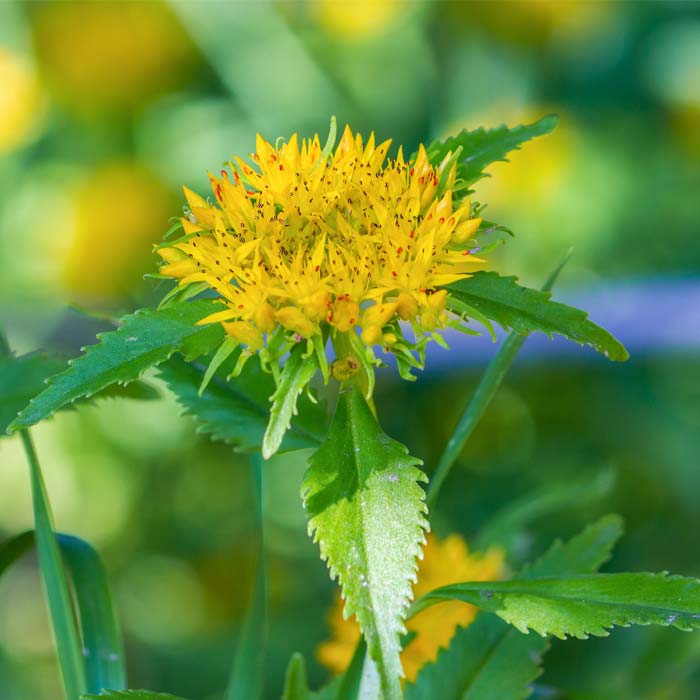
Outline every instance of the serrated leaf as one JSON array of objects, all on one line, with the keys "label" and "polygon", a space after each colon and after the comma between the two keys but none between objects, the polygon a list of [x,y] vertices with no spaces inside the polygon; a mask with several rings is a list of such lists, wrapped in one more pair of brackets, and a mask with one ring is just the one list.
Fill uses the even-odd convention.
[{"label": "serrated leaf", "polygon": [[401,699],[400,635],[405,632],[403,621],[411,592],[411,582],[415,579],[416,563],[428,524],[425,515],[424,492],[418,483],[427,479],[417,467],[421,462],[410,456],[406,448],[383,433],[360,390],[355,387],[341,391],[335,415],[324,443],[310,459],[302,490],[310,531],[320,546],[322,558],[328,563],[331,577],[339,580],[345,601],[345,616],[355,615],[366,640],[370,656],[377,664],[385,700]]},{"label": "serrated leaf", "polygon": [[110,385],[117,383],[125,384],[136,380],[145,370],[166,360],[176,351],[191,359],[208,352],[222,342],[223,330],[220,324],[199,326],[195,324],[214,309],[211,301],[192,301],[172,304],[160,310],[144,309],[123,318],[120,329],[98,335],[100,342],[86,349],[84,354],[70,363],[69,369],[53,377],[47,388],[31,401],[9,427],[13,430],[28,427],[50,416],[57,410],[81,398],[90,396]]},{"label": "serrated leaf", "polygon": [[493,271],[478,271],[470,277],[448,285],[448,308],[460,314],[469,312],[464,307],[472,307],[507,330],[512,330],[525,335],[538,331],[551,335],[559,334],[582,345],[588,345],[612,360],[621,361],[628,359],[628,354],[624,346],[607,331],[590,321],[586,312],[551,300],[551,293],[520,286],[515,277],[502,277]]},{"label": "serrated leaf", "polygon": [[182,700],[184,699],[165,693],[161,693],[145,690],[123,690],[119,691],[111,690],[104,690],[98,695],[90,694],[81,696],[81,700]]},{"label": "serrated leaf", "polygon": [[310,693],[307,680],[306,667],[304,657],[300,654],[296,653],[292,657],[287,668],[284,688],[282,700],[310,700]]},{"label": "serrated leaf", "polygon": [[610,514],[589,525],[580,533],[565,543],[558,541],[554,542],[547,552],[533,563],[525,567],[517,579],[593,573],[609,560],[614,546],[621,536],[623,531],[622,519],[618,515]]},{"label": "serrated leaf", "polygon": [[[414,685],[406,685],[406,700],[502,700],[523,700],[530,696],[530,685],[540,674],[541,658],[548,648],[548,641],[537,635],[524,635],[494,616],[479,614],[474,622],[466,628],[458,628],[448,648],[440,651],[435,662],[423,666]],[[609,558],[611,550],[621,533],[621,520],[616,516],[607,516],[564,544],[557,542],[521,576],[538,575],[563,575],[593,572]]]},{"label": "serrated leaf", "polygon": [[495,546],[503,547],[509,553],[516,549],[516,542],[533,522],[546,515],[564,511],[569,508],[579,508],[597,502],[610,493],[615,481],[614,474],[610,469],[604,469],[592,475],[588,475],[584,478],[543,485],[510,502],[500,510],[496,511],[481,529],[473,543],[476,550],[483,551]]},{"label": "serrated leaf", "polygon": [[[201,397],[198,390],[206,369],[194,363],[188,363],[175,356],[158,368],[158,374],[176,396],[185,413],[193,416],[197,422],[199,432],[211,435],[213,439],[228,443],[240,451],[251,451],[260,450],[269,415],[269,396],[274,392],[274,383],[271,376],[263,372],[257,357],[250,358],[239,376],[229,381],[219,375],[214,375]],[[322,442],[325,423],[325,413],[321,407],[312,403],[303,395],[299,400],[299,416],[293,420],[279,450],[284,451],[318,446]]]},{"label": "serrated leaf", "polygon": [[10,424],[17,416],[20,410],[27,406],[30,400],[44,389],[46,379],[65,368],[65,362],[45,355],[41,353],[32,353],[17,357],[10,355],[0,355],[0,435],[4,434]]},{"label": "serrated leaf", "polygon": [[414,685],[406,686],[406,700],[493,700],[522,700],[529,696],[529,686],[541,673],[540,665],[542,656],[550,645],[546,639],[532,635],[528,636],[515,632],[504,622],[490,616],[480,615],[466,628],[459,628],[447,650],[441,650],[435,663],[424,666]]},{"label": "serrated leaf", "polygon": [[277,388],[270,398],[272,404],[269,415],[269,421],[263,437],[262,446],[262,454],[264,459],[268,459],[277,452],[287,431],[291,424],[292,417],[297,414],[297,400],[313,377],[318,368],[318,364],[315,353],[306,354],[306,343],[298,343],[291,351],[284,365]]},{"label": "serrated leaf", "polygon": [[597,574],[582,576],[537,578],[488,583],[464,583],[443,587],[429,593],[419,601],[416,611],[443,600],[461,600],[493,612],[523,633],[531,629],[542,635],[553,635],[562,639],[569,635],[585,640],[589,635],[607,636],[609,628],[634,624],[671,626],[687,631],[700,627],[700,580],[661,573],[623,573],[619,574]]},{"label": "serrated leaf", "polygon": [[[46,381],[52,376],[66,369],[66,361],[38,352],[34,352],[20,356],[0,356],[0,438],[4,437],[10,424],[17,416],[20,411],[28,405],[31,400],[45,388]],[[126,386],[114,385],[105,388],[89,398],[80,399],[79,403],[105,398],[126,398],[142,400],[157,398],[159,394],[153,387],[142,381],[136,381]],[[70,405],[62,407],[66,409],[74,407]]]},{"label": "serrated leaf", "polygon": [[455,154],[460,149],[457,171],[457,178],[466,187],[489,175],[483,171],[491,164],[498,161],[505,161],[508,153],[519,148],[524,143],[536,137],[550,133],[557,126],[558,118],[553,115],[549,115],[533,123],[510,128],[504,125],[491,129],[480,128],[470,131],[465,129],[457,135],[440,142],[435,142],[427,148],[428,157],[433,165],[439,165],[449,153]]}]

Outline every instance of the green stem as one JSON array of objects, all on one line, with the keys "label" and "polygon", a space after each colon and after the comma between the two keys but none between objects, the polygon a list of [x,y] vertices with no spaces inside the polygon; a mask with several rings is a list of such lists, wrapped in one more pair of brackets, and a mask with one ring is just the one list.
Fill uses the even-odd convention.
[{"label": "green stem", "polygon": [[441,488],[448,474],[496,392],[527,336],[512,332],[504,342],[494,358],[490,363],[451,437],[430,480],[426,500],[429,508],[432,509]]},{"label": "green stem", "polygon": [[[475,392],[460,419],[446,447],[430,480],[426,500],[428,507],[432,509],[442,486],[451,469],[500,386],[506,374],[527,336],[512,331],[489,364]],[[569,260],[571,249],[550,275],[543,287],[543,291],[550,291],[562,269]]]},{"label": "green stem", "polygon": [[357,358],[348,333],[355,332],[351,330],[347,332],[338,332],[336,331],[331,333],[331,340],[335,353],[337,361],[342,361],[348,359],[354,360],[358,365],[356,373],[349,378],[341,381],[341,385],[350,385],[354,383],[360,390],[365,397],[370,408],[375,417],[377,416],[375,403],[372,395],[368,390],[369,384],[369,380],[363,369],[361,361]]},{"label": "green stem", "polygon": [[263,696],[265,677],[265,667],[267,640],[267,605],[266,572],[264,550],[262,472],[262,456],[256,452],[252,458],[253,473],[256,499],[256,528],[258,535],[258,556],[256,576],[252,597],[241,632],[236,652],[230,681],[225,696],[225,700],[261,700]]},{"label": "green stem", "polygon": [[[76,700],[87,691],[82,650],[70,595],[66,572],[55,533],[51,511],[41,469],[31,437],[27,429],[19,432],[29,465],[38,558],[48,605],[66,700]],[[9,355],[11,351],[5,335],[0,331],[0,354]]]}]

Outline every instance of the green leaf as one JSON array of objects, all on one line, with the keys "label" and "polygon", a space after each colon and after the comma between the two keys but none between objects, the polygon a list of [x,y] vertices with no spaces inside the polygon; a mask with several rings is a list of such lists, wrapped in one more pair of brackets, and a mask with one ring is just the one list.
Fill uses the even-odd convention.
[{"label": "green leaf", "polygon": [[77,537],[66,535],[57,535],[61,551],[70,571],[79,615],[88,692],[99,692],[104,688],[120,689],[126,687],[125,656],[119,627],[104,566],[97,552],[85,541]]},{"label": "green leaf", "polygon": [[612,514],[603,517],[593,524],[586,527],[582,532],[565,543],[557,540],[545,554],[523,570],[519,575],[518,579],[593,573],[609,560],[614,546],[621,536],[623,529],[622,521],[619,516]]},{"label": "green leaf", "polygon": [[457,171],[457,178],[466,187],[489,175],[483,171],[491,164],[498,161],[506,161],[508,153],[519,148],[522,144],[536,137],[550,133],[556,127],[558,119],[555,115],[549,115],[531,124],[509,128],[504,125],[488,130],[481,128],[472,131],[464,130],[457,135],[440,142],[435,142],[427,148],[428,157],[433,165],[439,165],[449,153],[455,154],[460,149]]},{"label": "green leaf", "polygon": [[449,293],[448,308],[457,313],[469,312],[465,307],[472,307],[507,330],[511,330],[526,335],[538,330],[550,336],[556,333],[583,345],[588,345],[612,360],[621,361],[628,359],[628,353],[621,343],[605,330],[588,320],[586,312],[551,300],[550,293],[520,286],[515,277],[503,277],[492,271],[478,271],[471,277],[446,286]]},{"label": "green leaf", "polygon": [[[58,533],[56,537],[65,563],[70,571],[79,616],[88,692],[98,692],[104,687],[120,688],[125,685],[124,653],[117,620],[104,567],[97,552],[86,542],[73,536]],[[0,575],[25,553],[36,545],[35,531],[27,531],[3,543],[0,547]]]},{"label": "green leaf", "polygon": [[435,663],[424,666],[414,684],[406,686],[406,700],[493,700],[522,700],[529,696],[529,686],[541,673],[541,659],[550,644],[547,639],[533,635],[523,635],[515,632],[504,622],[490,616],[480,615],[466,628],[459,628],[447,650],[441,650]]},{"label": "green leaf", "polygon": [[[19,412],[29,404],[30,400],[43,390],[48,379],[52,376],[66,369],[66,362],[39,352],[35,352],[17,357],[10,355],[0,356],[0,437],[4,436],[10,424],[17,416]],[[156,390],[146,383],[139,381],[126,386],[114,385],[104,389],[85,401],[103,398],[129,398],[146,400],[158,397]]]},{"label": "green leaf", "polygon": [[[530,696],[530,683],[541,674],[541,658],[548,648],[548,641],[537,635],[524,635],[494,616],[479,614],[474,622],[466,628],[458,628],[448,649],[440,651],[435,662],[422,667],[414,685],[406,685],[406,700],[510,700],[522,700]],[[607,516],[585,530],[565,544],[555,543],[550,550],[521,575],[562,575],[593,572],[609,558],[612,547],[621,534],[621,522],[617,516]]]},{"label": "green leaf", "polygon": [[512,551],[523,531],[535,521],[546,515],[563,511],[567,509],[585,507],[600,500],[610,493],[615,481],[614,474],[611,470],[605,469],[581,479],[576,479],[558,483],[545,484],[508,503],[504,508],[496,512],[480,530],[473,544],[476,550],[484,551],[494,546],[501,546],[508,552]]},{"label": "green leaf", "polygon": [[123,318],[121,327],[117,330],[99,335],[100,343],[88,348],[84,355],[70,362],[70,368],[51,379],[49,386],[29,403],[9,428],[15,430],[30,426],[50,416],[57,410],[81,398],[91,396],[113,383],[125,384],[135,380],[147,369],[166,360],[176,351],[182,352],[187,358],[192,359],[208,352],[222,341],[223,330],[220,324],[197,326],[197,322],[216,309],[216,305],[209,301],[192,301],[172,304],[160,310],[144,309]]},{"label": "green leaf", "polygon": [[227,337],[214,354],[206,370],[198,391],[199,395],[201,396],[214,375],[219,368],[240,345],[238,341],[231,337]]},{"label": "green leaf", "polygon": [[161,693],[145,690],[103,690],[100,695],[90,694],[81,696],[81,700],[182,700],[184,699],[165,693]]},{"label": "green leaf", "polygon": [[269,420],[262,442],[262,453],[264,458],[268,459],[277,452],[287,431],[291,425],[292,416],[297,414],[297,401],[299,396],[304,390],[318,369],[318,365],[315,353],[305,354],[306,343],[298,343],[291,351],[284,365],[278,386],[270,399],[272,403]]},{"label": "green leaf", "polygon": [[[211,435],[213,439],[232,444],[238,451],[251,451],[260,450],[269,415],[269,396],[274,392],[274,383],[271,376],[263,372],[257,357],[250,358],[239,376],[229,381],[216,373],[202,395],[198,391],[205,372],[204,368],[194,363],[188,363],[178,357],[174,357],[158,368],[159,375],[176,396],[185,413],[195,416],[199,432]],[[294,419],[283,440],[280,451],[316,447],[321,443],[325,425],[325,411],[302,396],[300,400],[299,416]]]},{"label": "green leaf", "polygon": [[309,522],[309,529],[320,546],[322,558],[327,561],[332,578],[338,578],[345,601],[345,616],[355,615],[366,640],[370,656],[377,664],[385,700],[401,699],[400,635],[405,633],[403,622],[416,569],[416,561],[427,525],[423,490],[418,483],[427,479],[417,467],[420,461],[408,455],[406,448],[383,433],[360,390],[353,387],[341,390],[335,415],[325,442],[310,459],[302,491]]},{"label": "green leaf", "polygon": [[0,434],[4,434],[21,409],[25,408],[31,399],[43,390],[47,378],[65,368],[65,363],[58,359],[49,357],[41,353],[32,353],[18,357],[11,355],[0,355]]},{"label": "green leaf", "polygon": [[484,583],[462,583],[439,588],[422,597],[414,609],[419,610],[444,600],[460,600],[493,612],[522,632],[532,629],[542,635],[552,635],[564,639],[568,635],[583,639],[590,635],[607,636],[609,627],[635,624],[671,626],[687,631],[700,627],[700,580],[661,573],[623,573],[619,574],[598,574],[560,578],[554,577]]},{"label": "green leaf", "polygon": [[281,700],[310,700],[310,693],[307,680],[306,667],[304,657],[297,653],[293,655],[287,668],[283,695]]}]

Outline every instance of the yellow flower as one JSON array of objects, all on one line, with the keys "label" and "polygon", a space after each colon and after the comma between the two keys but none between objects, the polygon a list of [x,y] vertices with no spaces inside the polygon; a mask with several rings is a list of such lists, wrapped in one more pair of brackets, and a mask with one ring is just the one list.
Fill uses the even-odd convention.
[{"label": "yellow flower", "polygon": [[318,23],[328,32],[339,37],[349,39],[362,39],[382,31],[386,31],[401,12],[406,10],[406,0],[347,0],[343,3],[336,0],[314,0],[311,5],[312,10]]},{"label": "yellow flower", "polygon": [[71,240],[64,267],[64,283],[71,297],[87,305],[115,300],[126,295],[140,284],[143,273],[147,271],[153,233],[167,215],[172,199],[170,193],[147,169],[130,160],[114,160],[94,168],[87,179],[77,188],[73,202],[75,217]]},{"label": "yellow flower", "polygon": [[42,72],[49,85],[61,100],[82,112],[91,113],[96,110],[119,110],[141,104],[170,89],[179,87],[193,75],[196,56],[191,40],[172,10],[163,2],[121,2],[113,0],[103,0],[99,2],[52,2],[39,4],[32,13],[35,48]]},{"label": "yellow flower", "polygon": [[[158,247],[164,262],[160,273],[178,279],[180,284],[204,283],[217,292],[226,308],[203,319],[202,323],[220,322],[236,340],[257,350],[269,340],[262,337],[282,329],[290,343],[319,336],[326,330],[360,339],[368,347],[384,343],[384,349],[400,352],[416,348],[447,324],[446,293],[438,288],[469,275],[481,261],[470,253],[469,239],[477,230],[482,220],[473,216],[469,200],[453,201],[456,164],[447,157],[440,165],[432,165],[422,145],[414,161],[407,163],[400,148],[395,159],[387,159],[390,140],[377,145],[372,134],[366,144],[347,127],[337,147],[322,148],[319,137],[300,141],[295,133],[287,143],[270,144],[259,136],[250,164],[237,157],[220,176],[209,175],[214,196],[211,202],[184,187],[189,212],[182,220],[184,237]],[[412,342],[405,339],[398,320],[409,321],[415,336]]]},{"label": "yellow flower", "polygon": [[0,45],[0,153],[9,152],[23,145],[31,136],[41,111],[41,97],[38,82],[32,71],[19,57]]},{"label": "yellow flower", "polygon": [[[464,581],[486,581],[499,579],[503,571],[503,552],[497,549],[490,550],[483,556],[470,554],[467,545],[461,536],[453,534],[441,541],[432,535],[428,535],[424,556],[419,568],[417,582],[414,587],[414,598],[418,597],[438,587]],[[407,679],[413,681],[421,667],[435,659],[439,649],[447,647],[458,626],[467,626],[475,617],[478,608],[456,601],[451,601],[426,609],[408,621],[406,625],[409,633],[415,634],[402,653],[402,661]],[[354,619],[343,620],[343,603],[339,595],[329,615],[329,623],[334,638],[319,645],[317,656],[321,663],[335,673],[343,672],[349,664],[360,635],[359,627]]]}]

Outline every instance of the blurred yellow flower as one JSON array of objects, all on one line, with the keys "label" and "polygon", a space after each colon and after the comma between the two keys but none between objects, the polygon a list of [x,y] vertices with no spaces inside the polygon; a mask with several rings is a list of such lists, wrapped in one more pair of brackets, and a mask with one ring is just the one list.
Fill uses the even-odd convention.
[{"label": "blurred yellow flower", "polygon": [[613,21],[617,11],[615,3],[595,2],[588,0],[520,0],[508,3],[508,12],[495,11],[496,5],[488,2],[457,2],[444,4],[445,11],[452,15],[448,19],[454,28],[469,33],[475,26],[501,37],[511,44],[542,48],[543,45],[552,43],[564,49],[574,47],[592,37],[598,37]]},{"label": "blurred yellow flower", "polygon": [[[505,567],[502,550],[492,549],[482,556],[469,553],[467,545],[461,536],[453,533],[441,541],[433,535],[428,535],[423,559],[419,566],[417,582],[414,587],[414,599],[438,587],[464,581],[488,581],[500,578]],[[402,653],[402,663],[408,680],[413,681],[421,667],[435,659],[439,649],[447,647],[458,626],[467,626],[475,617],[478,608],[456,601],[450,601],[424,610],[406,623],[407,631],[415,635]],[[318,646],[317,657],[321,663],[335,673],[343,672],[349,664],[360,635],[359,627],[354,619],[343,620],[343,602],[339,595],[329,614],[329,622],[333,638]]]},{"label": "blurred yellow flower", "polygon": [[153,240],[162,227],[172,202],[171,196],[160,182],[143,167],[130,161],[114,161],[97,168],[78,190],[75,196],[76,221],[74,234],[65,263],[65,284],[70,294],[88,304],[92,299],[102,301],[125,295],[139,284],[142,274],[148,270]]},{"label": "blurred yellow flower", "polygon": [[281,329],[295,342],[322,334],[322,324],[356,342],[356,328],[365,346],[381,345],[393,351],[403,338],[399,320],[411,321],[416,335],[433,333],[447,324],[446,291],[437,288],[469,275],[482,260],[473,256],[468,240],[478,229],[482,219],[472,218],[469,200],[453,205],[452,190],[455,180],[455,166],[447,157],[441,165],[433,168],[422,145],[413,164],[405,161],[400,148],[396,159],[386,161],[390,140],[376,146],[373,134],[366,144],[347,127],[336,149],[322,150],[318,136],[299,142],[296,134],[287,142],[273,146],[258,135],[253,167],[237,157],[231,165],[232,179],[225,169],[220,177],[210,176],[214,199],[213,205],[185,187],[190,214],[181,221],[186,236],[175,242],[158,247],[164,262],[160,273],[180,280],[180,285],[202,283],[217,291],[227,308],[202,319],[202,323],[221,322],[231,337],[255,351],[264,347],[265,337]]},{"label": "blurred yellow flower", "polygon": [[402,10],[406,4],[406,0],[313,0],[312,9],[316,20],[326,31],[339,37],[352,39],[361,38],[377,33],[390,26],[392,22]]},{"label": "blurred yellow flower", "polygon": [[174,86],[181,84],[194,55],[190,39],[170,10],[162,2],[66,2],[46,3],[39,6],[33,19],[37,54],[46,77],[56,92],[70,104],[86,110],[128,107]]},{"label": "blurred yellow flower", "polygon": [[0,153],[13,150],[24,144],[29,137],[37,121],[40,105],[40,95],[39,86],[35,76],[29,67],[17,56],[5,48],[0,46]]}]

